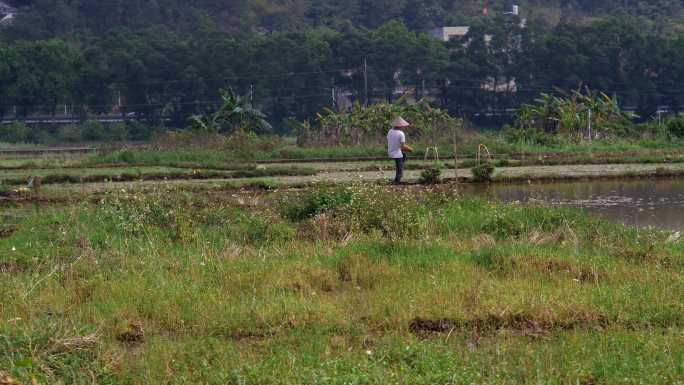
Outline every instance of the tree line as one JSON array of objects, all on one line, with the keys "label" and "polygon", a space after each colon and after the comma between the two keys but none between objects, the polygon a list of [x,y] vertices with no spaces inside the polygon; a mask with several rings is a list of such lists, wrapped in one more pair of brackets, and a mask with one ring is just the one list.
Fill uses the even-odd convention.
[{"label": "tree line", "polygon": [[445,43],[409,28],[402,20],[392,20],[372,29],[349,25],[342,29],[321,27],[266,33],[231,34],[212,25],[197,26],[191,35],[158,25],[138,30],[120,26],[101,36],[0,41],[0,115],[7,117],[68,113],[85,117],[101,113],[115,113],[171,127],[187,127],[189,117],[214,111],[221,103],[219,89],[229,90],[266,113],[275,131],[288,131],[294,122],[311,119],[325,107],[340,108],[344,99],[361,104],[393,100],[408,92],[418,99],[425,97],[454,116],[466,117],[482,124],[498,124],[511,117],[510,111],[544,94],[586,86],[606,93],[645,118],[653,115],[662,105],[679,112],[684,106],[684,36],[663,34],[644,27],[644,19],[625,16],[586,24],[562,23],[550,29],[532,23],[523,27],[519,17],[497,16],[473,22],[467,36]]},{"label": "tree line", "polygon": [[655,28],[667,29],[681,23],[684,13],[684,2],[680,0],[308,0],[283,1],[279,0],[155,0],[151,1],[129,0],[3,0],[21,9],[15,24],[6,34],[14,38],[39,40],[54,37],[82,38],[93,35],[102,36],[121,26],[137,31],[153,25],[161,25],[186,34],[194,34],[198,27],[212,26],[233,34],[266,31],[300,30],[324,26],[338,30],[351,26],[374,29],[392,20],[402,20],[410,30],[419,32],[446,25],[468,25],[481,16],[486,5],[490,15],[496,16],[511,10],[513,4],[520,5],[526,18],[533,22],[552,26],[560,22],[576,22],[619,14],[637,16],[656,22]]}]

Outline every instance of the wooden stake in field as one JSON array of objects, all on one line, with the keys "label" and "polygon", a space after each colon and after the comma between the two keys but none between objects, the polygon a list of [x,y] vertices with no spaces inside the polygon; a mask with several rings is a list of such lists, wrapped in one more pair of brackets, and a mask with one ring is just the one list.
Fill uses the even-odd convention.
[{"label": "wooden stake in field", "polygon": [[465,125],[464,117],[462,117],[458,125],[454,125],[452,129],[453,156],[454,158],[454,178],[457,184],[459,183],[458,165],[457,146],[457,130],[459,127],[463,129]]}]

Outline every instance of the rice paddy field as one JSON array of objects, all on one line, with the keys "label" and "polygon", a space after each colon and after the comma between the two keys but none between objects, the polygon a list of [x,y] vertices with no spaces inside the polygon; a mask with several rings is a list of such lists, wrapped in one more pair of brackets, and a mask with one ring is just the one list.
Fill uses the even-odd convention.
[{"label": "rice paddy field", "polygon": [[[385,161],[261,163],[195,154],[175,155],[119,152],[107,155],[79,155],[0,160],[0,178],[4,180],[0,208],[0,384],[602,384],[684,384],[684,242],[678,232],[621,226],[571,208],[489,201],[461,193],[459,184],[389,186],[375,181],[392,173]],[[600,175],[612,168],[616,177],[628,173],[678,171],[678,160],[650,165],[580,166]],[[507,166],[525,178],[568,172],[562,165],[545,165],[549,170],[522,165]],[[310,183],[310,178],[337,173],[376,176]],[[414,175],[435,163],[415,161]],[[42,188],[26,188],[29,178],[41,178]],[[671,153],[647,153],[645,157],[675,156]]]}]

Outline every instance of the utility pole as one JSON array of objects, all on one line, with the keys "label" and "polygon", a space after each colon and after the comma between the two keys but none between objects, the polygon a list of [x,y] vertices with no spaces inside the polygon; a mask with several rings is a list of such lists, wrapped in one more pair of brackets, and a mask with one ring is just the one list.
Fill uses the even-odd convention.
[{"label": "utility pole", "polygon": [[662,126],[662,112],[663,112],[659,107],[657,111],[658,128],[660,129]]},{"label": "utility pole", "polygon": [[252,84],[250,84],[250,90],[249,94],[250,104],[253,105],[253,99],[254,89],[254,85]]},{"label": "utility pole", "polygon": [[591,144],[593,136],[592,133],[592,111],[590,108],[588,111],[588,125],[589,141]]},{"label": "utility pole", "polygon": [[368,84],[367,63],[367,59],[368,58],[364,57],[364,106],[368,106]]}]

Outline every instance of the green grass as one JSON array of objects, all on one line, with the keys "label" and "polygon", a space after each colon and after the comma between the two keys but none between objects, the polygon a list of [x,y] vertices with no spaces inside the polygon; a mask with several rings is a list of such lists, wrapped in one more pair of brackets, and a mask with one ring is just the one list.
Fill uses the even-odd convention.
[{"label": "green grass", "polygon": [[[681,383],[684,375],[683,242],[666,243],[669,234],[651,230],[629,229],[592,218],[576,210],[500,204],[458,197],[447,191],[388,190],[366,184],[263,194],[170,190],[109,194],[101,202],[40,209],[18,224],[16,233],[0,240],[0,297],[0,337],[0,369],[23,383],[88,383],[117,384],[162,383],[291,384],[295,383],[378,384],[488,383],[497,384]],[[280,216],[283,207],[305,207],[313,201],[317,206],[305,215],[292,215],[293,222]]]},{"label": "green grass", "polygon": [[[374,145],[355,147],[300,147],[285,145],[266,151],[262,150],[246,153],[244,151],[192,149],[155,150],[120,150],[91,157],[84,165],[115,164],[129,164],[155,166],[226,169],[240,167],[243,163],[257,160],[284,159],[296,160],[350,158],[359,157],[386,157],[386,149],[382,142]],[[684,141],[662,139],[631,141],[621,139],[578,144],[570,143],[562,143],[552,146],[508,143],[500,135],[486,134],[478,134],[461,141],[458,146],[459,157],[475,157],[479,143],[486,144],[492,154],[517,154],[524,153],[531,158],[540,154],[589,154],[589,157],[601,157],[616,153],[634,157],[646,155],[662,155],[660,154],[651,154],[655,151],[672,151],[684,148]],[[453,158],[452,143],[439,143],[442,158]],[[420,157],[424,155],[426,144],[417,142],[415,155]]]}]

